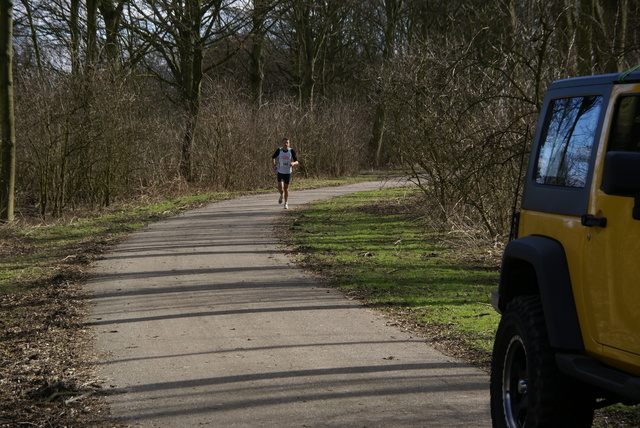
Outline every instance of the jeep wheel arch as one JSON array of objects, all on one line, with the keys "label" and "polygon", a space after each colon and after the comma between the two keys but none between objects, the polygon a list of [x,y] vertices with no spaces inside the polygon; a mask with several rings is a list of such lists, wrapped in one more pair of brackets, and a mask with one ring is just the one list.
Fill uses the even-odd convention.
[{"label": "jeep wheel arch", "polygon": [[504,251],[498,294],[498,308],[501,312],[505,310],[509,302],[518,296],[539,294],[544,308],[545,320],[547,324],[550,343],[554,348],[577,351],[583,351],[584,347],[575,304],[565,252],[563,247],[558,241],[542,236],[527,236],[509,242]]}]

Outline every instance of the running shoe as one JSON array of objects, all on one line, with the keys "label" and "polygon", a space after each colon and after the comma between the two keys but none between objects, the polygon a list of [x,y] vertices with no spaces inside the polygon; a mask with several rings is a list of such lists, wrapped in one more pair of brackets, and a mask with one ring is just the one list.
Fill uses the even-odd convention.
[{"label": "running shoe", "polygon": [[278,202],[280,204],[282,204],[283,200],[283,195],[280,195]]}]

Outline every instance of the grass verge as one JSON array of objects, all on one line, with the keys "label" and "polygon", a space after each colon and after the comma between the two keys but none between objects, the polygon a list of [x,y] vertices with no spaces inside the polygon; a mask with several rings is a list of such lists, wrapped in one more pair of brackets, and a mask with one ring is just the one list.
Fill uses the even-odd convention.
[{"label": "grass verge", "polygon": [[427,228],[416,218],[425,211],[417,205],[420,200],[417,190],[404,188],[356,194],[313,204],[300,211],[294,211],[283,219],[282,230],[299,262],[308,269],[322,276],[350,296],[363,300],[367,305],[381,309],[407,328],[417,331],[427,332],[426,337],[448,353],[465,359],[487,369],[499,315],[490,307],[490,293],[497,285],[500,249],[468,244],[460,237]]},{"label": "grass verge", "polygon": [[128,206],[103,211],[99,213],[87,213],[78,217],[58,219],[47,224],[29,222],[23,225],[13,224],[4,225],[0,231],[0,294],[25,289],[58,279],[63,276],[76,280],[77,273],[71,273],[71,266],[85,264],[129,233],[159,219],[175,215],[180,212],[220,200],[230,198],[233,194],[213,194],[187,197],[132,208]]},{"label": "grass verge", "polygon": [[[426,228],[418,218],[426,213],[415,190],[403,188],[363,193],[315,203],[301,209],[286,213],[280,220],[279,230],[282,239],[300,264],[346,294],[382,311],[396,324],[420,336],[444,353],[466,361],[488,371],[495,332],[500,317],[490,306],[490,291],[497,287],[502,249],[468,240],[462,236]],[[619,404],[596,411],[593,427],[599,428],[640,427],[640,411],[637,406],[631,407]]]}]

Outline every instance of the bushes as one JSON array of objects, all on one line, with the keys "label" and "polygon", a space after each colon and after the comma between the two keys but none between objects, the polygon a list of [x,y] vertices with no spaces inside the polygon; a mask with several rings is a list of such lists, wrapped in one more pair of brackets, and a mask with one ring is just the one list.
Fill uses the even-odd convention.
[{"label": "bushes", "polygon": [[18,146],[18,191],[21,205],[36,205],[41,214],[61,215],[67,209],[82,206],[105,206],[123,195],[130,196],[152,180],[158,182],[166,179],[166,173],[161,179],[154,170],[160,169],[159,160],[151,152],[166,153],[167,142],[159,137],[171,128],[167,122],[168,118],[149,114],[152,103],[145,97],[142,86],[127,79],[113,80],[101,75],[90,81],[78,82],[69,77],[45,81],[34,78],[22,78],[17,88],[18,98],[16,103]]},{"label": "bushes", "polygon": [[180,178],[179,167],[183,122],[179,110],[163,94],[165,90],[153,81],[133,75],[117,77],[97,74],[91,81],[78,82],[69,77],[44,80],[23,75],[17,86],[18,184],[18,213],[34,206],[41,215],[57,216],[76,208],[108,206],[115,201],[184,190],[188,187],[212,191],[256,189],[274,184],[269,158],[284,135],[289,137],[300,156],[300,174],[313,177],[348,175],[357,172],[363,164],[368,123],[358,106],[346,101],[320,105],[312,111],[303,110],[290,100],[271,103],[257,109],[243,97],[242,92],[228,82],[213,84],[205,90],[194,145],[194,182],[186,183]]},{"label": "bushes", "polygon": [[498,77],[472,63],[443,56],[424,56],[408,57],[396,64],[393,79],[386,90],[397,96],[393,101],[388,103],[388,113],[392,118],[388,130],[389,138],[395,141],[401,162],[410,168],[413,177],[424,193],[428,209],[427,218],[437,226],[468,231],[479,231],[483,236],[495,239],[508,232],[511,208],[515,194],[520,161],[524,147],[527,124],[535,123],[536,108],[533,104],[511,97],[512,88],[507,85],[497,86]]},{"label": "bushes", "polygon": [[356,174],[365,164],[364,148],[368,137],[368,122],[361,112],[363,107],[347,102],[339,101],[317,105],[313,110],[303,110],[291,99],[284,98],[277,102],[268,103],[259,109],[254,108],[232,85],[220,84],[206,91],[197,132],[194,164],[198,182],[217,190],[252,189],[272,185],[274,181],[270,157],[285,136],[292,140],[292,146],[298,154],[300,165],[296,173],[311,177],[329,176],[333,177]]}]

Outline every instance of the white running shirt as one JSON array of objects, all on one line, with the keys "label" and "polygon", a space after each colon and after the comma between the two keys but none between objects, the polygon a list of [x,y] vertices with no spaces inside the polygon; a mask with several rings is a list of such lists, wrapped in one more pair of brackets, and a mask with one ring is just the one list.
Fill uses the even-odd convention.
[{"label": "white running shirt", "polygon": [[[286,152],[279,148],[277,157],[278,161],[278,172],[281,174],[292,174],[292,169],[291,162],[296,161],[296,157],[295,153],[291,148]],[[273,157],[276,158],[276,156]]]}]

